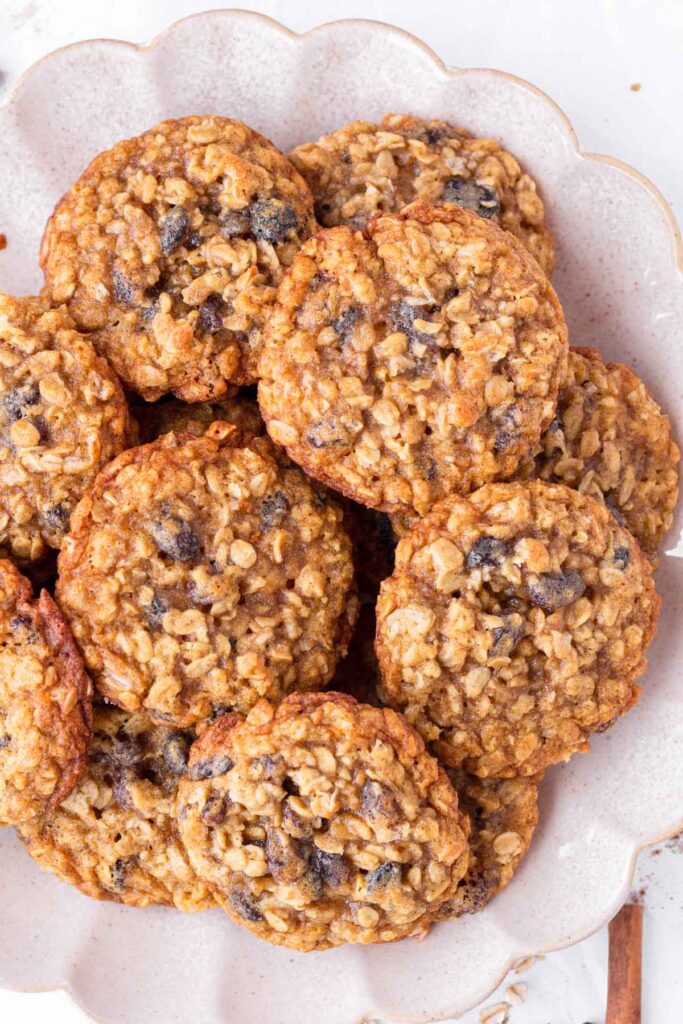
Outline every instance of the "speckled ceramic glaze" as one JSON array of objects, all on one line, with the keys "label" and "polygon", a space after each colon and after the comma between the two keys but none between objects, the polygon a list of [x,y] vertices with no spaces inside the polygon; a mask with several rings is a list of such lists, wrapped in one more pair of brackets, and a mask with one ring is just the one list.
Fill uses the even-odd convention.
[{"label": "speckled ceramic glaze", "polygon": [[[27,73],[0,114],[0,228],[10,243],[0,255],[0,289],[24,293],[40,287],[37,253],[43,225],[54,204],[95,153],[165,117],[214,112],[245,120],[285,149],[359,117],[378,119],[389,110],[443,118],[499,140],[521,158],[543,189],[551,229],[557,240],[556,285],[566,310],[573,344],[592,345],[635,368],[673,419],[681,441],[683,360],[683,279],[680,240],[665,202],[648,182],[615,161],[582,153],[569,123],[552,101],[525,82],[491,70],[449,70],[418,40],[384,25],[354,21],[329,24],[299,38],[259,15],[221,11],[180,22],[145,49],[108,41],[85,42],[50,55]],[[303,955],[264,945],[216,911],[192,916],[161,909],[141,911],[92,902],[37,869],[8,829],[0,832],[0,983],[13,988],[45,989],[64,985],[101,1024],[172,1021],[176,1024],[350,1024],[366,1017],[422,1021],[457,1015],[487,996],[514,958],[571,944],[604,924],[627,893],[637,850],[683,825],[683,701],[680,608],[683,596],[679,514],[657,577],[664,608],[639,706],[624,721],[595,741],[591,753],[549,773],[542,791],[541,823],[532,849],[510,888],[481,914],[438,926],[426,941]]]}]

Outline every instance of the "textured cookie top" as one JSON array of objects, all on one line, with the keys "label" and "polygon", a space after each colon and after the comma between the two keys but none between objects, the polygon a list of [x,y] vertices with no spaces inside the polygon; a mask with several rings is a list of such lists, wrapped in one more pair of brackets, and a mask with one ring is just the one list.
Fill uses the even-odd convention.
[{"label": "textured cookie top", "polygon": [[557,297],[538,265],[514,237],[466,209],[415,204],[399,214],[377,217],[363,233],[344,226],[323,231],[306,244],[280,286],[260,365],[259,401],[270,433],[308,473],[361,502],[388,512],[427,511],[437,499],[454,489],[464,492],[498,476],[513,474],[523,454],[536,444],[554,414],[558,385],[566,365],[567,331]]},{"label": "textured cookie top", "polygon": [[538,819],[538,787],[536,778],[480,779],[460,770],[450,769],[447,774],[457,792],[461,808],[469,817],[471,828],[469,839],[470,856],[467,871],[452,899],[445,904],[440,913],[442,919],[478,912],[499,892],[508,884],[529,847]]},{"label": "textured cookie top", "polygon": [[59,803],[75,784],[83,768],[90,736],[92,687],[73,639],[58,609],[45,590],[34,602],[30,583],[7,560],[0,560],[0,825],[17,824],[28,820]]},{"label": "textured cookie top", "polygon": [[544,205],[533,179],[523,171],[516,159],[493,139],[477,138],[440,120],[424,120],[408,115],[388,114],[379,125],[364,121],[356,121],[312,143],[300,145],[289,155],[313,191],[317,219],[327,228],[344,223],[362,229],[374,213],[395,212],[416,199],[423,199],[431,203],[455,203],[497,223],[520,239],[549,275],[554,267],[553,242],[544,222]]},{"label": "textured cookie top", "polygon": [[189,117],[162,122],[141,136],[117,143],[112,149],[97,156],[58,205],[46,229],[41,255],[47,290],[55,302],[66,302],[80,327],[97,332],[95,341],[130,387],[151,401],[170,391],[188,401],[210,400],[224,395],[228,383],[252,381],[264,322],[274,297],[274,287],[299,246],[315,227],[311,194],[295,167],[265,138],[239,122],[219,117]]},{"label": "textured cookie top", "polygon": [[446,762],[481,776],[531,775],[587,746],[589,733],[606,728],[638,699],[634,680],[645,670],[645,650],[654,633],[659,601],[654,590],[651,568],[632,536],[596,500],[562,486],[536,482],[486,485],[466,499],[451,495],[399,541],[395,573],[382,586],[377,610],[378,626],[377,647],[386,702],[401,709]]},{"label": "textured cookie top", "polygon": [[541,441],[540,450],[535,459],[522,464],[520,476],[532,476],[576,488],[604,502],[622,525],[634,535],[654,566],[658,561],[658,551],[664,535],[671,525],[678,494],[678,467],[680,451],[672,439],[670,422],[634,372],[622,364],[604,364],[597,350],[584,348],[570,351],[567,373],[560,389],[556,414]]},{"label": "textured cookie top", "polygon": [[151,404],[135,406],[133,411],[139,426],[141,443],[150,442],[169,432],[191,435],[197,437],[202,436],[215,421],[227,422],[238,428],[241,437],[245,439],[265,434],[265,427],[256,402],[250,398],[242,395],[233,395],[214,403],[203,402],[190,404],[174,399]]},{"label": "textured cookie top", "polygon": [[0,552],[26,563],[42,558],[50,547],[60,547],[73,508],[100,468],[126,447],[130,420],[120,384],[104,359],[96,355],[91,343],[74,329],[75,325],[64,308],[50,310],[47,300],[35,298],[14,298],[0,293]]},{"label": "textured cookie top", "polygon": [[343,694],[294,694],[276,709],[263,701],[244,719],[236,715],[222,716],[191,749],[188,777],[179,791],[180,830],[194,867],[233,919],[269,941],[302,950],[322,949],[348,942],[383,942],[425,932],[439,907],[453,895],[467,863],[467,823],[458,810],[457,797],[446,776],[404,719],[392,711],[364,706]]},{"label": "textured cookie top", "polygon": [[145,709],[159,720],[185,727],[209,716],[217,708],[246,711],[263,695],[276,701],[291,690],[321,687],[331,678],[338,657],[345,649],[355,610],[351,548],[337,506],[313,488],[296,467],[277,465],[268,439],[255,439],[249,448],[231,447],[234,428],[222,423],[223,432],[197,438],[169,433],[154,443],[127,451],[102,472],[75,512],[70,533],[60,555],[57,592],[100,693],[129,711]]},{"label": "textured cookie top", "polygon": [[185,771],[193,734],[155,725],[145,713],[130,715],[116,708],[101,706],[95,708],[94,733],[85,775],[60,807],[20,828],[19,835],[32,857],[43,867],[91,897],[143,907],[153,904],[175,906],[184,911],[202,910],[214,904],[206,885],[196,877],[177,833],[174,804],[179,778]]}]

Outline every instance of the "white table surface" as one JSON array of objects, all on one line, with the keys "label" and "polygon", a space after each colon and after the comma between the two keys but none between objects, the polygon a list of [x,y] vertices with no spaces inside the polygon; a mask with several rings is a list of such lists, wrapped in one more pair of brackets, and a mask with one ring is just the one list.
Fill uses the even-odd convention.
[{"label": "white table surface", "polygon": [[[389,21],[420,36],[450,65],[500,68],[515,73],[547,91],[570,116],[584,150],[606,153],[626,161],[651,178],[683,221],[683,115],[683,0],[413,0],[269,0],[249,4],[299,32],[334,18],[361,17]],[[0,0],[0,101],[25,69],[52,49],[84,38],[109,37],[145,42],[179,17],[222,5],[200,0],[113,0]],[[683,838],[641,853],[632,892],[645,906],[644,949],[643,1024],[680,1024],[683,1020]],[[569,949],[552,954],[520,976],[511,976],[485,1004],[485,1008],[506,999],[505,990],[512,983],[526,983],[525,1001],[509,1008],[509,1024],[597,1024],[605,1019],[607,936],[605,929]],[[0,990],[1,1024],[77,1024],[88,1019],[64,993],[19,994]],[[463,1018],[464,1024],[479,1024],[480,1009]]]}]

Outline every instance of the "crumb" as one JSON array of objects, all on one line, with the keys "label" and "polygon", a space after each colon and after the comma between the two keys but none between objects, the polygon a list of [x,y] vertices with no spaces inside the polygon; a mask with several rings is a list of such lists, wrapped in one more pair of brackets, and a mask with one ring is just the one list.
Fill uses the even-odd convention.
[{"label": "crumb", "polygon": [[481,1010],[479,1014],[480,1024],[508,1024],[509,1018],[509,1012],[510,1004],[507,1002],[499,1002]]},{"label": "crumb", "polygon": [[536,963],[545,959],[544,955],[538,955],[534,956],[532,955],[520,959],[512,966],[515,973],[519,974],[527,971]]},{"label": "crumb", "polygon": [[7,246],[7,238],[5,234],[4,233],[0,233],[0,251],[4,250]]},{"label": "crumb", "polygon": [[511,1004],[517,1004],[525,1002],[528,986],[524,983],[515,983],[507,987],[505,995]]},{"label": "crumb", "polygon": [[634,92],[636,92],[640,91],[641,87],[641,83],[634,83],[630,85],[630,90]]}]

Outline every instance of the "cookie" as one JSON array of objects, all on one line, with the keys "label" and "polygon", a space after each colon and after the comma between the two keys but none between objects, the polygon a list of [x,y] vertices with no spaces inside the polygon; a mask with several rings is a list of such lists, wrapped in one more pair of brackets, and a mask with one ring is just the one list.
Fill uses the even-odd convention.
[{"label": "cookie", "polygon": [[239,429],[241,437],[249,438],[265,434],[265,427],[256,402],[245,395],[233,395],[214,403],[205,402],[190,404],[175,399],[134,407],[134,414],[139,426],[141,443],[148,443],[169,432],[188,434],[197,437],[202,436],[214,422],[219,421],[230,423]]},{"label": "cookie", "polygon": [[57,805],[75,785],[84,767],[91,732],[92,712],[92,686],[68,627],[50,595],[44,589],[35,601],[30,583],[8,560],[0,560],[0,803],[0,825],[12,825],[27,821]]},{"label": "cookie", "polygon": [[550,482],[565,484],[604,502],[619,522],[635,536],[654,567],[664,535],[671,525],[678,494],[679,449],[672,439],[670,422],[634,372],[622,364],[605,364],[596,349],[582,348],[570,350],[567,372],[560,390],[556,415],[543,437],[536,457],[524,461],[518,474],[522,478],[536,477]]},{"label": "cookie", "polygon": [[382,585],[377,610],[377,648],[384,701],[401,710],[446,763],[482,777],[532,775],[587,748],[589,734],[606,729],[639,698],[635,680],[646,669],[645,651],[654,634],[659,606],[650,566],[633,537],[619,525],[604,505],[567,487],[534,481],[489,484],[467,498],[450,496],[399,541],[395,573]]},{"label": "cookie", "polygon": [[221,709],[247,711],[262,696],[276,701],[292,690],[322,688],[333,675],[337,660],[346,648],[356,609],[351,545],[341,525],[341,512],[327,496],[315,490],[296,467],[278,465],[268,439],[254,439],[248,447],[233,446],[234,427],[214,423],[211,434],[198,438],[173,433],[122,454],[102,472],[76,511],[59,559],[58,600],[71,624],[100,694],[129,711],[147,710],[156,720],[185,728]]},{"label": "cookie", "polygon": [[239,122],[224,117],[192,117],[163,121],[141,136],[123,141],[96,157],[58,205],[47,226],[40,255],[48,293],[54,302],[66,304],[80,328],[93,332],[94,343],[109,359],[129,388],[151,401],[169,392],[188,402],[211,401],[223,396],[231,384],[253,382],[264,322],[273,303],[275,286],[301,244],[315,228],[311,193],[296,169],[266,138]]},{"label": "cookie", "polygon": [[554,267],[553,239],[545,225],[544,205],[535,182],[520,166],[517,160],[494,139],[474,137],[468,132],[436,119],[425,120],[407,115],[388,114],[378,125],[358,120],[318,140],[298,147],[289,156],[307,181],[316,201],[316,215],[325,228],[344,224],[364,228],[373,214],[397,211],[418,198],[435,204],[454,203],[496,223],[519,238],[549,275]]},{"label": "cookie", "polygon": [[160,904],[188,911],[205,909],[215,904],[206,885],[195,875],[177,831],[174,806],[179,777],[183,775],[194,734],[156,725],[144,714],[130,715],[120,709],[101,705],[95,708],[94,734],[86,771],[82,779],[62,805],[19,829],[20,840],[39,865],[91,897],[139,907]]},{"label": "cookie", "polygon": [[508,884],[529,847],[538,819],[538,779],[521,777],[506,779],[480,779],[460,770],[451,769],[447,774],[458,794],[459,804],[470,820],[469,855],[468,869],[455,894],[440,910],[440,919],[447,919],[480,911]]},{"label": "cookie", "polygon": [[100,468],[128,446],[130,422],[123,391],[106,361],[95,353],[90,341],[76,331],[73,321],[64,308],[50,309],[46,300],[38,298],[16,298],[0,293],[0,555],[10,557],[22,566],[45,558],[50,548],[59,548],[69,525],[72,510]]},{"label": "cookie", "polygon": [[330,694],[292,694],[276,709],[263,700],[244,718],[238,715],[223,716],[195,742],[190,754],[188,778],[181,782],[178,800],[180,831],[197,874],[209,883],[219,903],[235,921],[269,942],[308,952],[348,943],[384,942],[424,933],[441,906],[453,895],[467,865],[467,821],[458,810],[457,797],[444,772],[426,750],[419,736],[393,711],[360,705],[348,695]]},{"label": "cookie", "polygon": [[363,233],[344,226],[321,232],[306,244],[280,286],[260,365],[259,401],[270,435],[312,476],[361,503],[391,513],[424,514],[440,498],[452,491],[466,492],[494,478],[510,476],[552,419],[567,354],[567,330],[557,297],[542,271],[515,237],[473,213],[455,206],[431,207],[423,203],[372,220]]}]

